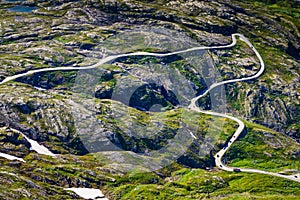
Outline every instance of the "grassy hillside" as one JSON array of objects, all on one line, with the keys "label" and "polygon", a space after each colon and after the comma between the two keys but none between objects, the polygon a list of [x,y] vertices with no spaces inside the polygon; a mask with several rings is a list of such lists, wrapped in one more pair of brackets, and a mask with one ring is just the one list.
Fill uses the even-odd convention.
[{"label": "grassy hillside", "polygon": [[[0,152],[6,153],[24,158],[26,163],[0,158],[0,198],[17,199],[80,199],[76,195],[63,189],[67,187],[85,187],[100,188],[109,199],[300,199],[299,183],[276,177],[258,174],[225,172],[215,168],[213,155],[222,148],[237,126],[233,121],[192,112],[186,108],[189,99],[202,92],[206,87],[204,78],[228,79],[244,77],[255,74],[259,67],[257,59],[250,48],[239,40],[234,48],[203,52],[193,55],[202,62],[189,63],[183,56],[173,56],[161,59],[150,57],[126,57],[102,66],[98,71],[87,71],[94,76],[92,80],[81,71],[39,73],[10,82],[0,86]],[[105,56],[136,51],[168,52],[189,47],[229,44],[231,34],[237,32],[245,35],[260,53],[266,65],[266,70],[262,77],[252,81],[230,84],[225,87],[228,112],[244,120],[246,127],[244,134],[235,142],[224,157],[224,162],[235,167],[260,169],[285,174],[293,174],[300,171],[300,100],[299,55],[300,43],[300,14],[299,1],[177,1],[118,0],[104,1],[47,1],[34,1],[25,3],[39,8],[31,13],[9,13],[6,8],[13,6],[12,2],[0,1],[0,80],[12,75],[39,68],[67,66],[87,66],[95,63]],[[144,165],[142,158],[135,163],[135,170],[131,172],[122,171],[121,163],[126,157],[114,152],[99,154],[90,153],[78,134],[82,134],[100,147],[112,142],[115,146],[139,155],[159,150],[183,128],[187,136],[190,130],[198,138],[187,144],[187,152],[175,159],[173,163],[158,170],[141,173],[139,164]],[[59,155],[56,159],[31,152],[29,143],[20,135],[5,127],[17,129]],[[128,91],[132,85],[138,88],[128,103],[112,97],[115,90]],[[106,136],[99,146],[97,134],[84,127],[78,131],[78,122],[96,122],[100,126],[95,129]],[[166,69],[174,70],[173,83],[165,83],[168,87],[153,84],[150,80],[159,80],[161,75],[170,75]],[[81,106],[89,106],[94,115],[86,116],[82,112],[72,113]],[[219,71],[220,77],[214,77],[211,73],[199,74],[200,69],[214,68]],[[74,95],[77,89],[84,98],[77,107],[72,104],[75,100]],[[192,88],[192,95],[184,93],[186,88],[176,74],[180,74],[185,80],[185,84]],[[162,105],[157,113],[149,111],[153,103]],[[211,101],[207,98],[200,102],[202,107],[209,108]],[[213,147],[204,152],[200,147],[206,142]],[[184,91],[176,97],[177,85]],[[167,153],[159,158],[168,158],[173,155]],[[182,104],[177,101],[179,97],[184,100]],[[91,89],[82,93],[81,88]],[[122,97],[128,97],[124,92]],[[153,72],[155,66],[158,70]]]}]

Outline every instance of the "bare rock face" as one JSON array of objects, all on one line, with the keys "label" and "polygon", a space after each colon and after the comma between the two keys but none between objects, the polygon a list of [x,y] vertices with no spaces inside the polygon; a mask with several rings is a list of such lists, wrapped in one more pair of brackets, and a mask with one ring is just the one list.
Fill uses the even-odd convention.
[{"label": "bare rock face", "polygon": [[[299,128],[297,124],[299,120],[299,42],[300,34],[294,21],[277,13],[269,14],[262,6],[252,10],[247,9],[246,4],[226,1],[204,1],[196,2],[191,0],[183,2],[171,1],[166,3],[154,1],[161,7],[169,7],[168,11],[155,7],[149,0],[141,4],[131,1],[87,1],[65,1],[51,2],[41,1],[35,4],[48,9],[39,9],[34,11],[35,15],[12,17],[8,14],[4,15],[5,23],[1,24],[1,36],[0,41],[6,44],[0,46],[0,51],[5,59],[1,59],[0,80],[10,75],[38,68],[66,66],[83,66],[93,63],[90,58],[100,58],[105,56],[105,52],[101,51],[101,43],[108,38],[133,26],[163,27],[185,32],[205,46],[231,43],[230,34],[237,32],[242,33],[248,37],[262,55],[266,63],[267,69],[264,76],[254,81],[240,85],[229,87],[228,94],[230,99],[236,102],[230,101],[229,109],[240,116],[267,126],[283,133],[299,138]],[[249,48],[240,43],[236,49],[230,50],[223,50],[212,52],[213,59],[224,79],[245,77],[255,74],[259,68],[258,61]],[[60,85],[62,90],[69,89],[75,78],[75,74],[54,73],[52,74],[38,74],[20,79],[21,82],[48,89],[55,88]],[[109,80],[98,85],[96,94],[98,98],[109,98],[113,92],[114,83]],[[28,108],[20,102],[19,109],[23,112],[29,112]],[[198,74],[189,74],[199,80]],[[14,112],[8,115],[14,119]],[[61,127],[53,127],[58,131]],[[197,81],[192,83],[197,85]]]},{"label": "bare rock face", "polygon": [[[50,16],[46,20],[36,15],[25,17],[10,18],[8,14],[6,24],[1,24],[1,41],[8,44],[0,46],[0,50],[4,55],[4,59],[0,61],[2,66],[0,76],[1,80],[10,75],[42,67],[75,66],[88,64],[86,56],[96,57],[103,56],[103,52],[99,53],[93,51],[102,41],[131,25],[143,25],[168,27],[172,29],[185,30],[193,37],[205,45],[217,45],[231,42],[229,37],[232,33],[239,32],[243,33],[256,43],[266,62],[267,68],[266,75],[260,78],[261,81],[256,81],[240,84],[234,88],[228,87],[228,94],[230,98],[239,102],[240,108],[230,105],[230,110],[245,118],[267,126],[281,132],[291,135],[295,138],[299,138],[299,129],[296,125],[299,120],[299,37],[299,32],[292,21],[278,15],[271,16],[264,14],[263,9],[251,11],[231,2],[207,1],[200,2],[190,1],[182,2],[172,1],[165,4],[173,11],[167,12],[157,9],[150,4],[146,3],[142,5],[129,1],[86,1],[84,5],[77,1],[61,1],[57,2],[41,2],[37,4],[48,8],[47,11],[36,10],[35,13]],[[232,52],[225,50],[220,50],[213,55],[215,62],[225,79],[245,77],[255,74],[259,68],[257,59],[246,46],[242,46]],[[24,77],[18,81],[47,89],[74,81],[74,74],[65,76],[58,73],[51,74],[46,78],[40,78],[46,75],[37,74],[31,77]],[[67,137],[68,131],[64,129],[63,121],[57,117],[59,111],[52,113],[43,114],[40,108],[31,107],[30,102],[19,100],[14,106],[20,113],[27,114],[35,113],[48,116],[50,120],[59,122],[54,125],[50,135],[63,134],[58,137]],[[109,98],[113,91],[114,83],[109,80],[98,85],[96,89],[96,98]],[[8,118],[17,126],[27,130],[26,125],[18,123],[22,120],[12,111],[7,112],[3,107],[3,123],[7,123]],[[35,138],[38,132],[43,132],[40,128],[34,130],[28,129]],[[282,53],[275,52],[274,48],[279,49]],[[42,106],[35,102],[34,106]],[[40,134],[47,138],[46,134]]]},{"label": "bare rock face", "polygon": [[19,157],[25,157],[29,152],[30,145],[28,141],[21,135],[10,130],[5,128],[2,128],[0,131],[0,135],[1,141],[0,139],[1,148],[1,152],[5,153]]},{"label": "bare rock face", "polygon": [[[299,107],[295,105],[297,105],[299,101],[296,97],[300,95],[296,92],[291,94],[292,89],[286,89],[292,86],[285,83],[274,81],[272,87],[264,82],[259,81],[259,86],[252,87],[250,86],[242,86],[242,84],[237,84],[238,92],[234,91],[234,86],[229,86],[227,91],[230,96],[238,102],[235,107],[237,109],[231,111],[245,117],[246,119],[254,122],[271,128],[277,131],[282,132],[293,138],[299,142],[299,131],[294,124],[297,124],[296,119],[298,120]],[[283,88],[279,91],[278,88]]]},{"label": "bare rock face", "polygon": [[[31,87],[19,85],[10,86],[13,92],[8,92],[2,88],[0,103],[1,106],[0,123],[7,127],[11,127],[20,131],[27,135],[28,137],[43,143],[56,153],[61,153],[65,152],[64,148],[73,151],[69,148],[75,148],[74,153],[82,154],[86,150],[82,149],[75,150],[79,145],[74,142],[73,120],[65,102],[55,98],[54,94],[40,93],[38,90]],[[16,137],[15,133],[13,136],[7,136],[3,139],[12,142],[10,137]],[[56,142],[61,145],[56,147],[54,146]],[[29,144],[23,142],[24,146]],[[16,145],[18,145],[18,140],[16,140]],[[7,85],[5,89],[10,88]]]}]

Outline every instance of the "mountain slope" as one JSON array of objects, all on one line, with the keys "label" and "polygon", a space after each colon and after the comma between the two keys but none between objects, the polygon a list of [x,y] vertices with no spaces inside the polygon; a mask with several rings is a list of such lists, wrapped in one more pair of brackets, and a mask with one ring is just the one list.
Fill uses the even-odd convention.
[{"label": "mountain slope", "polygon": [[[0,152],[23,158],[26,162],[8,160],[1,157],[1,197],[13,199],[28,198],[63,199],[80,197],[63,188],[74,187],[87,187],[100,188],[110,199],[195,199],[199,198],[244,199],[299,199],[299,183],[265,175],[220,171],[215,168],[213,154],[223,147],[238,125],[226,119],[195,113],[185,109],[190,98],[200,94],[207,88],[208,80],[212,81],[245,77],[255,74],[259,68],[259,63],[251,49],[240,41],[232,48],[193,53],[201,62],[188,62],[184,56],[171,56],[164,58],[143,57],[139,56],[121,58],[102,66],[99,71],[58,71],[37,73],[0,85]],[[196,46],[217,46],[231,43],[231,34],[238,32],[246,36],[260,53],[266,64],[266,70],[262,77],[252,81],[230,84],[225,86],[226,98],[226,112],[245,120],[246,130],[224,157],[226,164],[235,167],[260,169],[287,174],[299,173],[300,111],[300,76],[299,51],[300,41],[299,28],[300,14],[299,1],[146,1],[123,0],[119,1],[65,1],[27,1],[22,4],[39,7],[31,13],[13,13],[5,9],[19,3],[2,1],[0,12],[0,81],[10,76],[41,68],[80,67],[94,64],[104,57],[121,53],[143,51],[164,53]],[[146,173],[139,172],[145,165],[142,159],[135,163],[134,172],[124,172],[121,163],[128,155],[145,154],[160,149],[168,144],[168,140],[176,137],[179,129],[188,136],[192,132],[196,138],[186,145],[186,153],[175,158],[176,163],[169,163],[161,169]],[[13,129],[19,131],[51,150],[57,157],[41,155],[32,151],[28,140]],[[109,144],[132,153],[125,156],[117,153],[87,153]],[[82,128],[80,122],[95,122],[100,124],[95,130],[105,134],[104,140],[89,129]],[[77,96],[85,98],[79,104],[95,114],[90,116],[80,112],[80,107],[73,106]],[[168,76],[169,71],[164,69],[172,69],[173,82],[164,81],[162,85],[151,83]],[[208,97],[198,102],[200,107],[210,109],[213,102]],[[138,88],[127,103],[120,97],[127,97],[128,86]],[[219,74],[201,74],[198,69],[215,69]],[[159,158],[169,158],[173,156],[166,153]],[[79,136],[87,133],[88,142]],[[92,99],[88,90],[81,91],[84,87],[92,90]],[[116,97],[116,90],[124,91]],[[175,79],[179,73],[183,79]],[[175,93],[179,87],[182,93]],[[94,74],[94,79],[87,79]],[[183,92],[190,88],[191,92]]]}]

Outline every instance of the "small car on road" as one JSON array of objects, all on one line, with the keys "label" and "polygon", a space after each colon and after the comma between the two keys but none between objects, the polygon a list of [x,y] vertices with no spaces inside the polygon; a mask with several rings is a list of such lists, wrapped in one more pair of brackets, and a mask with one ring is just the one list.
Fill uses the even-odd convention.
[{"label": "small car on road", "polygon": [[234,168],[233,171],[236,172],[240,172],[242,171],[238,168]]}]

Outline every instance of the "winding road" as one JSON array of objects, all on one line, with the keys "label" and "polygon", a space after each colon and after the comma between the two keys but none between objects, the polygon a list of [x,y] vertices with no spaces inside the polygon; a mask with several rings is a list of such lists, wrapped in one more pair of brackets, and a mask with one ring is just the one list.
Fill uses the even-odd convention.
[{"label": "winding road", "polygon": [[[232,43],[227,45],[220,46],[202,47],[196,47],[180,51],[169,53],[162,53],[140,52],[129,53],[125,54],[113,55],[106,57],[102,59],[97,63],[89,66],[83,67],[66,67],[46,68],[28,71],[28,72],[15,75],[5,78],[0,84],[0,85],[16,79],[22,77],[34,74],[34,73],[54,71],[82,70],[87,69],[92,69],[114,60],[118,58],[130,56],[150,56],[163,57],[199,50],[206,50],[221,49],[230,48],[236,45],[238,37],[248,45],[254,52],[258,58],[260,62],[260,70],[254,75],[249,77],[233,79],[219,82],[211,85],[203,94],[191,99],[191,102],[188,108],[197,112],[210,115],[227,118],[234,121],[238,123],[239,126],[233,135],[224,148],[219,151],[215,156],[215,162],[217,167],[223,170],[232,172],[237,170],[236,168],[227,166],[222,162],[222,158],[228,150],[232,144],[236,141],[239,136],[243,131],[245,127],[244,123],[240,119],[226,114],[209,111],[205,110],[201,110],[196,104],[197,100],[205,96],[212,90],[217,87],[225,84],[251,80],[257,78],[262,75],[265,69],[265,65],[263,59],[255,48],[247,38],[240,34],[232,34]],[[294,181],[300,182],[300,174],[292,175],[286,175],[254,169],[240,169],[239,167],[238,172],[245,172],[265,174],[279,177],[288,179]]]},{"label": "winding road", "polygon": [[0,85],[18,78],[30,75],[41,72],[60,71],[82,70],[91,69],[101,66],[101,65],[122,57],[133,56],[148,56],[163,57],[170,56],[183,53],[190,52],[198,50],[202,50],[219,49],[229,48],[235,46],[235,45],[237,41],[236,37],[241,34],[233,34],[232,37],[232,43],[228,45],[221,46],[201,47],[196,47],[180,51],[178,51],[170,53],[160,53],[142,52],[138,52],[123,54],[109,56],[102,59],[97,63],[89,66],[83,67],[65,67],[45,68],[35,70],[31,70],[25,73],[23,73],[11,76],[6,78],[1,82],[0,81]]},{"label": "winding road", "polygon": [[[265,65],[263,60],[261,56],[255,48],[247,38],[240,34],[235,34],[231,36],[234,38],[239,35],[241,41],[243,41],[253,50],[260,62],[260,70],[255,74],[253,76],[242,78],[228,80],[212,84],[203,94],[196,97],[191,100],[191,103],[188,108],[195,111],[205,114],[221,117],[227,118],[234,121],[239,125],[237,129],[223,149],[220,150],[215,156],[215,163],[217,167],[223,170],[228,171],[248,172],[264,174],[285,178],[295,181],[300,182],[300,174],[294,175],[286,175],[254,169],[244,169],[226,166],[222,161],[222,158],[229,149],[232,144],[236,141],[239,136],[243,131],[245,127],[244,123],[239,119],[235,117],[225,114],[208,111],[200,110],[196,105],[197,100],[205,96],[212,90],[217,87],[225,84],[251,80],[257,78],[262,75],[265,69]],[[233,43],[236,42],[233,38]]]}]

